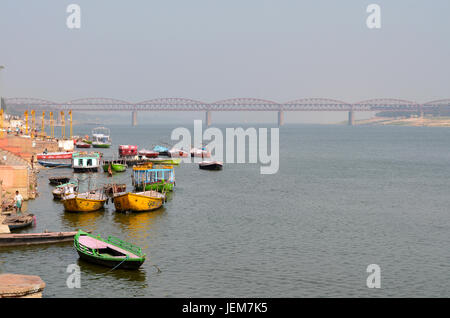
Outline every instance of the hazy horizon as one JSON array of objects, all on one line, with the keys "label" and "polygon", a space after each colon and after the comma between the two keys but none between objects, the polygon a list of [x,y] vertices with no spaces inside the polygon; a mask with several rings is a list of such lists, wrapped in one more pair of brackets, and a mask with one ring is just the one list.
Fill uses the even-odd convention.
[{"label": "hazy horizon", "polygon": [[[334,98],[351,102],[380,97],[404,98],[421,102],[450,97],[448,86],[450,73],[450,36],[450,1],[389,1],[383,0],[361,1],[269,1],[265,0],[231,1],[194,0],[190,1],[135,1],[131,4],[120,1],[66,1],[44,0],[32,3],[18,0],[0,2],[0,64],[7,67],[1,72],[0,95],[8,97],[33,97],[59,101],[90,97],[110,97],[134,102],[161,97],[181,97],[211,102],[234,97],[252,97],[284,102],[298,98],[315,97]],[[308,122],[345,120],[346,113],[289,113],[286,122],[304,121]],[[66,27],[66,7],[73,2],[81,6],[81,30],[71,30]],[[365,8],[373,2],[381,6],[382,29],[368,29],[365,22],[368,15]],[[252,113],[246,120],[273,120],[274,114]],[[231,120],[237,115],[213,113],[216,120]],[[169,114],[181,118],[184,114]]]}]

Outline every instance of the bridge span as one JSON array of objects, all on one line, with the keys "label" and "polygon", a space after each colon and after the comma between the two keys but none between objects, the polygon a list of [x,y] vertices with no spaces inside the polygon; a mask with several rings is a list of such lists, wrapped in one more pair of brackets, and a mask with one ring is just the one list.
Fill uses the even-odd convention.
[{"label": "bridge span", "polygon": [[354,125],[354,112],[404,112],[417,113],[420,117],[426,112],[439,116],[442,111],[450,111],[450,98],[435,100],[423,103],[403,99],[383,98],[376,98],[352,103],[328,98],[303,98],[281,103],[269,100],[254,98],[235,98],[212,102],[205,102],[197,100],[182,98],[160,98],[147,100],[136,103],[110,98],[86,98],[63,102],[57,102],[34,98],[4,98],[4,103],[7,108],[21,111],[33,109],[37,111],[99,111],[131,111],[132,125],[137,125],[137,114],[141,111],[201,111],[206,113],[206,123],[209,127],[212,123],[212,112],[235,111],[273,111],[278,113],[278,126],[284,125],[285,112],[296,111],[343,111],[348,112],[348,125]]}]

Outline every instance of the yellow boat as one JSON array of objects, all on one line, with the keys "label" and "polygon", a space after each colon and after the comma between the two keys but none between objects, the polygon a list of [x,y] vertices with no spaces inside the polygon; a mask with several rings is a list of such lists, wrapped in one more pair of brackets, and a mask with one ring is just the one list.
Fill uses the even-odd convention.
[{"label": "yellow boat", "polygon": [[74,194],[64,197],[62,202],[63,202],[65,210],[71,212],[91,212],[99,210],[104,207],[107,200],[107,198],[103,193],[99,192],[94,191],[83,193],[78,194]]},{"label": "yellow boat", "polygon": [[143,191],[145,192],[131,193],[132,192],[124,193],[119,193],[115,194],[114,199],[114,203],[116,211],[121,212],[129,211],[136,212],[144,212],[154,210],[160,208],[163,204],[165,200],[165,195],[160,193],[156,191]]}]

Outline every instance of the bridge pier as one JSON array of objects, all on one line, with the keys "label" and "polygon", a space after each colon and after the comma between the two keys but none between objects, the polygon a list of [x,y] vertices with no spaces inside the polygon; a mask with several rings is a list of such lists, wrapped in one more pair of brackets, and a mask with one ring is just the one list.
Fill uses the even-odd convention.
[{"label": "bridge pier", "polygon": [[137,126],[137,111],[132,111],[132,126]]},{"label": "bridge pier", "polygon": [[278,127],[280,127],[284,125],[284,112],[280,110],[279,112],[278,110]]},{"label": "bridge pier", "polygon": [[352,110],[348,112],[348,124],[349,126],[353,126],[354,124],[354,111]]},{"label": "bridge pier", "polygon": [[205,123],[206,127],[210,127],[212,124],[212,120],[211,111],[206,111],[205,118]]}]

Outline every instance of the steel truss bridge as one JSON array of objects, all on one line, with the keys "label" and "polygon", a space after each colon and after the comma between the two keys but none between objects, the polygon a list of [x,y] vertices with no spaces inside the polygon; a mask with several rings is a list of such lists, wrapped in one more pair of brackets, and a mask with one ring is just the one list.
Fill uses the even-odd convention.
[{"label": "steel truss bridge", "polygon": [[210,103],[197,100],[182,98],[160,98],[147,100],[136,103],[110,98],[86,98],[63,102],[57,102],[34,98],[5,98],[4,101],[7,108],[19,111],[33,109],[37,111],[41,110],[58,111],[127,111],[132,112],[132,125],[137,124],[137,112],[142,111],[206,111],[206,124],[211,125],[211,112],[222,111],[278,111],[278,125],[284,124],[284,111],[347,111],[349,118],[349,125],[353,124],[354,112],[415,112],[422,117],[425,112],[439,115],[441,111],[450,110],[450,98],[430,101],[423,103],[403,99],[379,98],[366,100],[353,103],[327,98],[303,98],[281,103],[269,100],[254,98],[236,98],[223,100]]}]

